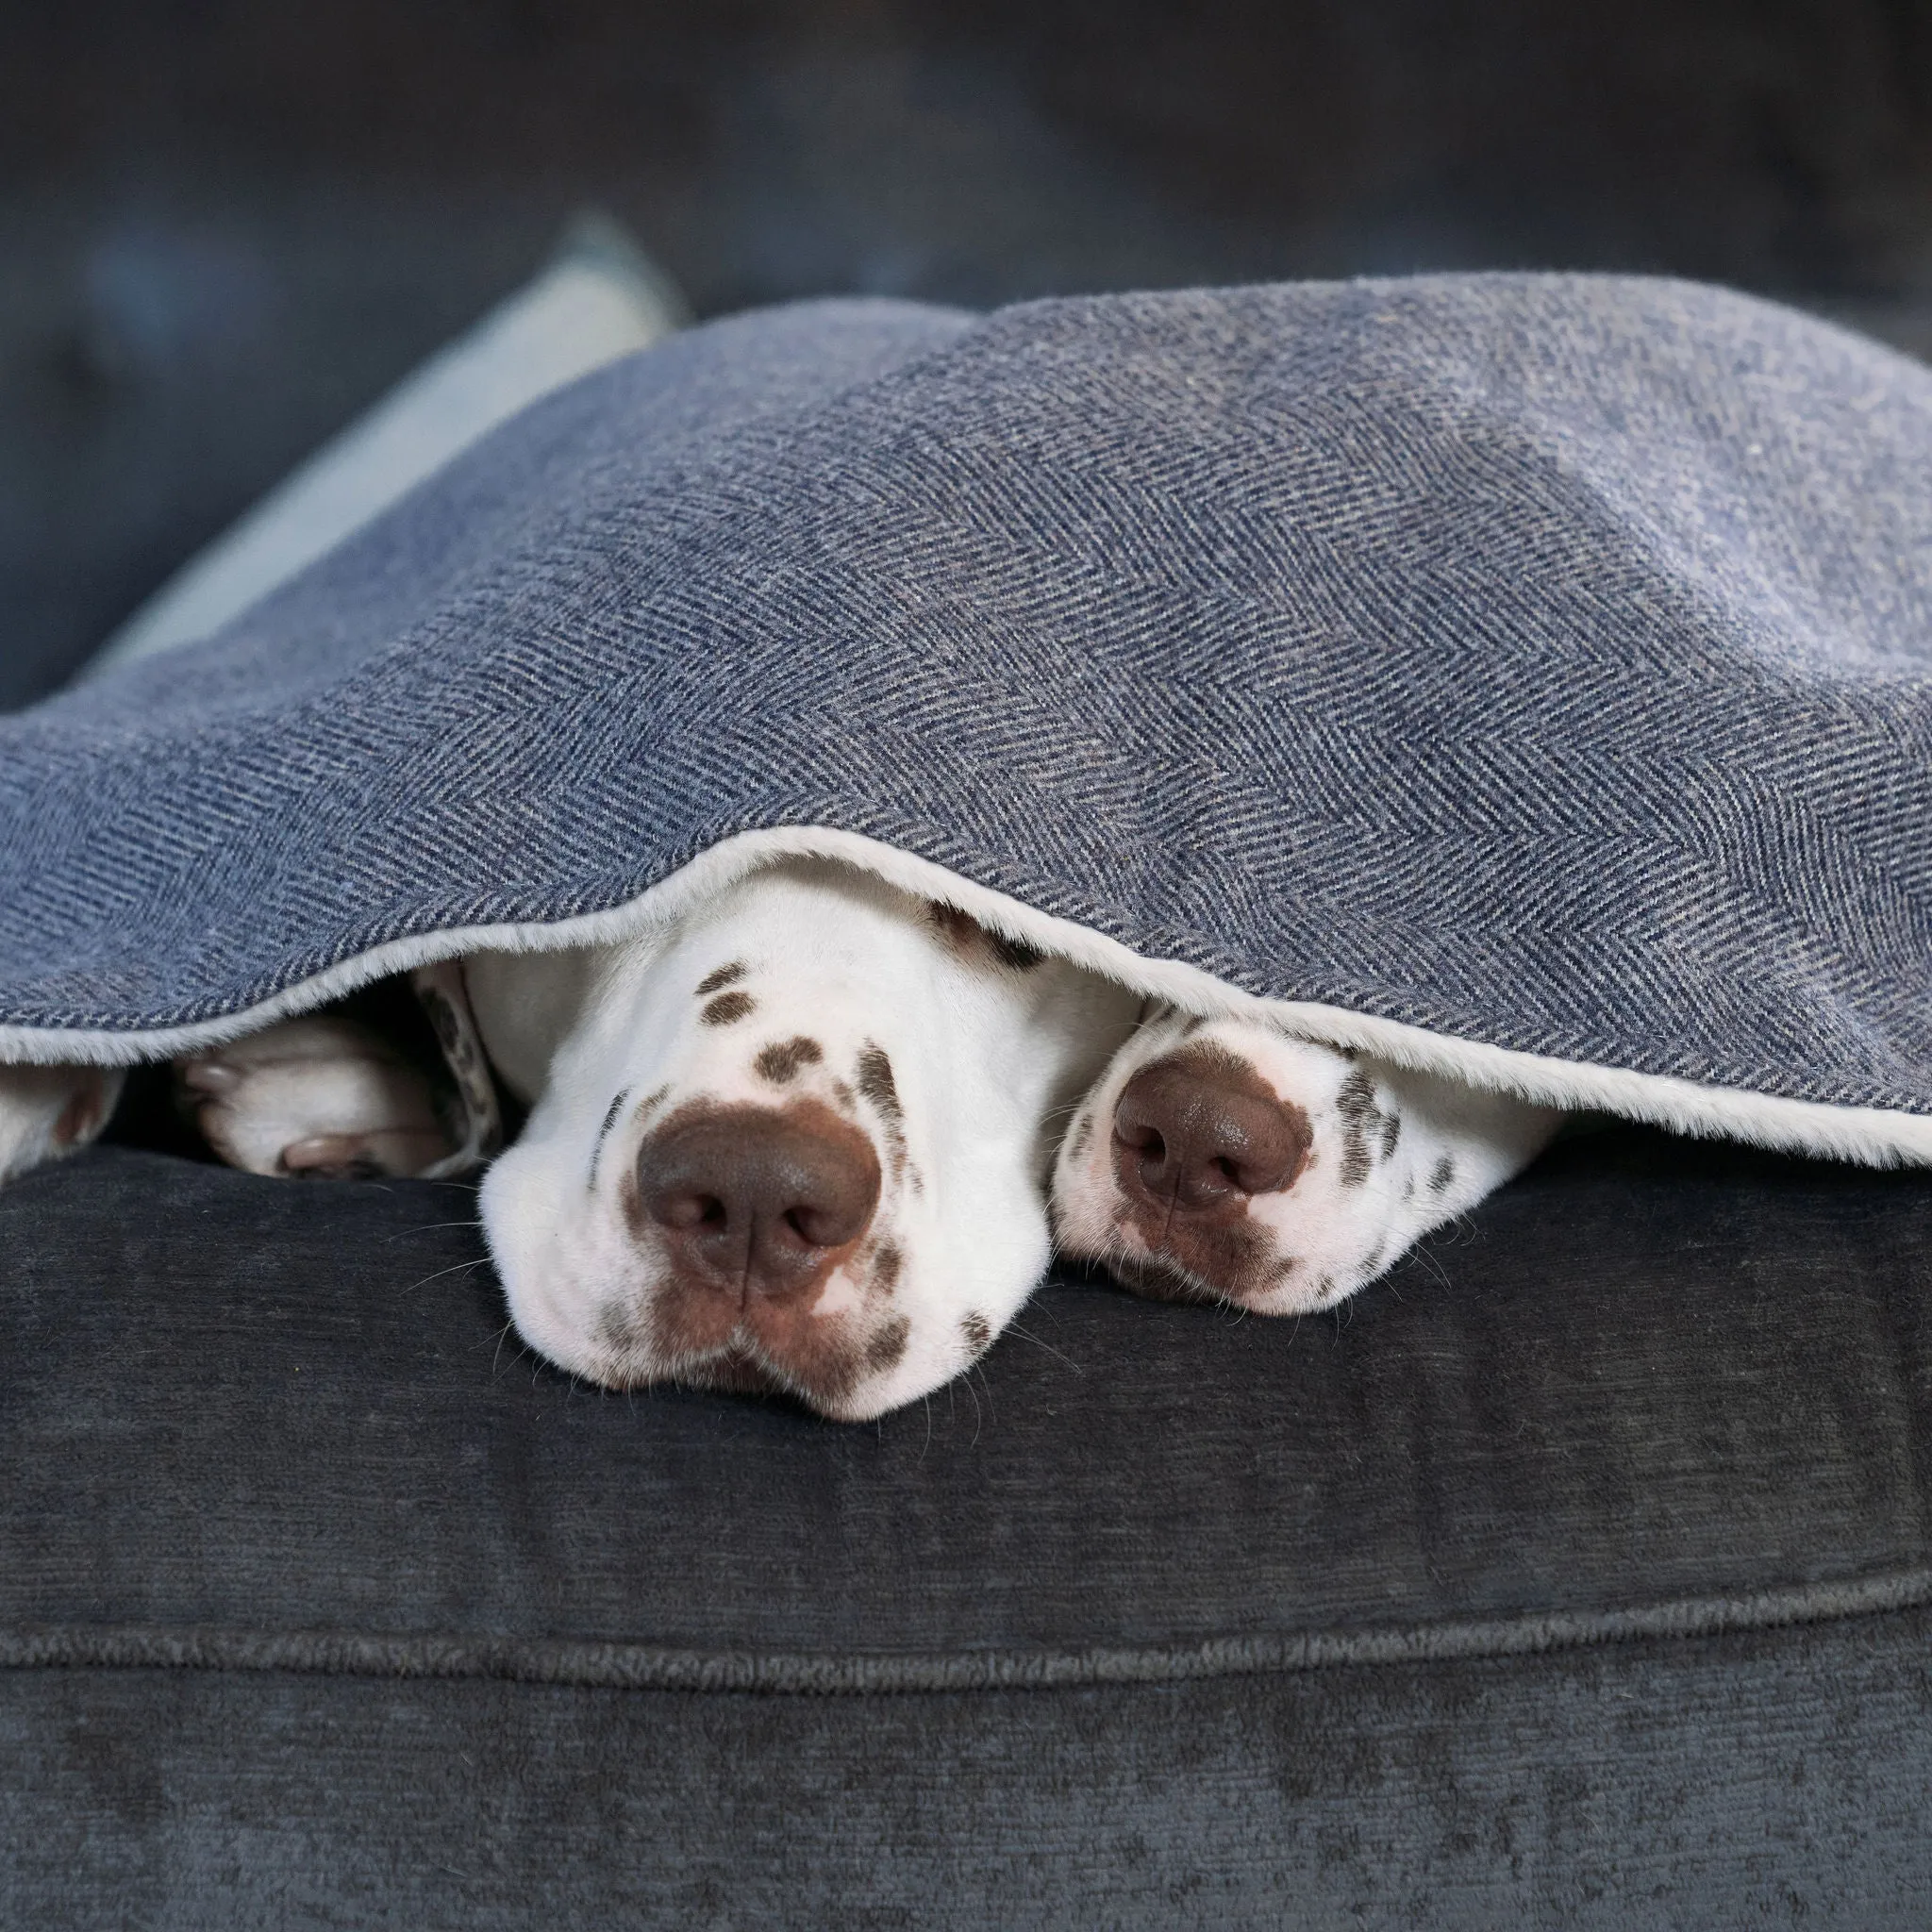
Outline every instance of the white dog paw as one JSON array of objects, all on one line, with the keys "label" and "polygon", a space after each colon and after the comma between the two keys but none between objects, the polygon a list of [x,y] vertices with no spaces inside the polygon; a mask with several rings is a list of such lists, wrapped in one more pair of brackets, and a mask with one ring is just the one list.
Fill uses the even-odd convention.
[{"label": "white dog paw", "polygon": [[0,1065],[0,1183],[84,1147],[103,1130],[113,1111],[125,1077],[124,1070],[99,1067]]},{"label": "white dog paw", "polygon": [[453,1141],[429,1076],[360,1024],[335,1015],[290,1021],[175,1063],[176,1079],[211,1149],[228,1164],[258,1174],[323,1178],[417,1176],[451,1154]]}]

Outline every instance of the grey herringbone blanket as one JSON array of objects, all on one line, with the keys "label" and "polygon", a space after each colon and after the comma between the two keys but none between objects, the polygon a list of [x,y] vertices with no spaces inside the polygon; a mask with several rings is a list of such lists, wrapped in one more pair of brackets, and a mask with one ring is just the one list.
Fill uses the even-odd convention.
[{"label": "grey herringbone blanket", "polygon": [[628,931],[776,848],[835,849],[1155,990],[1208,1008],[1260,995],[1303,1028],[1555,1098],[1851,1154],[1932,1156],[1932,372],[1852,336],[1761,302],[1666,281],[1496,275],[1101,297],[966,314],[886,302],[813,304],[710,325],[541,402],[216,638],[0,720],[0,1055],[123,1059],[170,1051],[439,953]]}]

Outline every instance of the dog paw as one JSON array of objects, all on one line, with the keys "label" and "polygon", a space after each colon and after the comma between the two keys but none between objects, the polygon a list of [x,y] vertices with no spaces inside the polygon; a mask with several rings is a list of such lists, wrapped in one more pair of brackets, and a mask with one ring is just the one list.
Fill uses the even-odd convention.
[{"label": "dog paw", "polygon": [[178,1087],[212,1150],[230,1165],[259,1174],[317,1178],[408,1177],[422,1174],[450,1154],[453,1143],[429,1076],[358,1023],[333,1015],[290,1021],[175,1064]]},{"label": "dog paw", "polygon": [[0,1065],[0,1182],[5,1182],[38,1166],[74,1152],[93,1140],[105,1127],[118,1099],[125,1077],[123,1070],[97,1067]]}]

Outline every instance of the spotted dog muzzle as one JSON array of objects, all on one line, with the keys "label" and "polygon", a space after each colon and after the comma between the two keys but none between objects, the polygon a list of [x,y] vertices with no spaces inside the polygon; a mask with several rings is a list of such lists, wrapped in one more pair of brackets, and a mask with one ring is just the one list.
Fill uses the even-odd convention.
[{"label": "spotted dog muzzle", "polygon": [[[606,958],[574,996],[575,1018],[552,1050],[525,1132],[485,1178],[482,1213],[517,1329],[539,1352],[603,1386],[639,1389],[658,1382],[785,1393],[836,1419],[865,1420],[924,1394],[975,1363],[1040,1279],[1050,1255],[1044,1186],[1058,1130],[1131,1026],[1138,1002],[1117,987],[982,927],[960,913],[824,861],[796,860],[749,876],[676,924]],[[506,958],[480,968],[489,1012],[527,1011],[541,962]]]},{"label": "spotted dog muzzle", "polygon": [[1560,1117],[1546,1109],[1297,1037],[1259,1020],[1203,1020],[1158,1008],[1121,1049],[1077,1118],[1055,1169],[1053,1202],[1057,1236],[1064,1251],[1100,1260],[1128,1288],[1158,1298],[1230,1302],[1262,1312],[1298,1312],[1329,1305],[1378,1276],[1428,1229],[1462,1211],[1516,1171],[1547,1139]]},{"label": "spotted dog muzzle", "polygon": [[1313,1135],[1306,1111],[1282,1100],[1247,1060],[1209,1041],[1185,1045],[1140,1069],[1123,1086],[1112,1111],[1110,1159],[1119,1200],[1112,1213],[1138,1233],[1145,1254],[1117,1257],[1116,1268],[1126,1286],[1165,1298],[1223,1299],[1260,1290],[1281,1266],[1271,1241],[1250,1212],[1255,1197],[1281,1193],[1292,1187],[1309,1158]]}]

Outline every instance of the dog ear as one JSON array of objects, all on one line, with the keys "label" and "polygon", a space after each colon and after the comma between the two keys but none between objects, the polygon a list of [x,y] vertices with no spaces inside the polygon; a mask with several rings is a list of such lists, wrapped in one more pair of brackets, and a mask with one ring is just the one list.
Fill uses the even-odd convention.
[{"label": "dog ear", "polygon": [[961,909],[939,901],[928,902],[928,924],[960,958],[981,963],[991,963],[1013,972],[1028,972],[1040,964],[1043,957],[1040,950],[988,928]]}]

